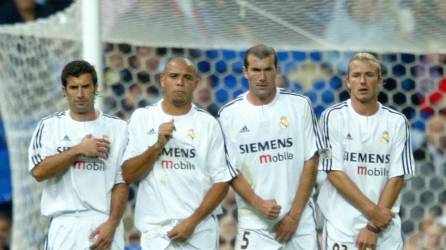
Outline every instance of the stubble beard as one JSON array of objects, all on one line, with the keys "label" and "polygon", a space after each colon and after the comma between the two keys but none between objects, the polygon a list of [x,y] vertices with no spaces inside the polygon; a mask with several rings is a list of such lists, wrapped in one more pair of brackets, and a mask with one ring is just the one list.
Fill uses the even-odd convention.
[{"label": "stubble beard", "polygon": [[174,99],[173,98],[172,103],[175,107],[180,108],[184,107],[187,103],[186,98],[181,98],[183,99]]},{"label": "stubble beard", "polygon": [[83,106],[72,105],[72,107],[70,107],[70,110],[76,113],[80,114],[84,114],[92,111],[93,109],[94,111],[94,98],[93,100],[86,105],[87,106],[81,107]]},{"label": "stubble beard", "polygon": [[273,95],[273,89],[268,89],[264,90],[259,90],[261,91],[257,90],[253,91],[254,95],[259,99],[263,101],[268,99],[269,98]]},{"label": "stubble beard", "polygon": [[377,96],[375,99],[375,96],[371,94],[367,96],[359,96],[359,94],[356,98],[356,100],[363,104],[368,104],[376,101],[374,100],[377,100]]}]

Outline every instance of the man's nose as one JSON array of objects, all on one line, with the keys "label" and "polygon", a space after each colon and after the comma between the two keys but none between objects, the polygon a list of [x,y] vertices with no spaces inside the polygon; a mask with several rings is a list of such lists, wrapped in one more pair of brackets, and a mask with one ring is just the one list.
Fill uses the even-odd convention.
[{"label": "man's nose", "polygon": [[266,72],[265,71],[261,71],[260,73],[260,77],[259,80],[264,81],[265,81],[267,77],[266,76]]},{"label": "man's nose", "polygon": [[79,87],[81,88],[78,88],[76,95],[76,97],[78,97],[79,98],[84,96],[84,92],[83,88]]}]

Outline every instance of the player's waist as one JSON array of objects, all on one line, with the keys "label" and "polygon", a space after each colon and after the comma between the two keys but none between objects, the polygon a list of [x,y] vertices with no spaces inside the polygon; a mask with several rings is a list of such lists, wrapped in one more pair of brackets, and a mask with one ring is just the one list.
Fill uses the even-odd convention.
[{"label": "player's waist", "polygon": [[[178,224],[182,222],[185,218],[180,219],[176,218],[167,218],[163,220],[157,222],[144,220],[146,221],[137,220],[137,218],[135,215],[135,223],[140,231],[145,234],[147,238],[159,237],[165,234]],[[210,228],[217,219],[216,215],[211,214],[202,220],[195,228],[194,232],[202,231]]]},{"label": "player's waist", "polygon": [[[290,209],[286,209],[274,220],[270,220],[264,217],[257,212],[252,209],[254,208],[243,206],[239,206],[238,212],[239,222],[239,228],[251,229],[268,230],[273,229],[280,220],[285,217],[287,212]],[[299,225],[305,225],[305,227],[314,228],[316,223],[315,220],[314,213],[310,206],[307,204],[300,218]],[[303,232],[298,233],[304,233]]]},{"label": "player's waist", "polygon": [[[357,234],[361,229],[365,228],[368,222],[365,217],[360,219],[354,219],[350,221],[330,220],[329,218],[325,221],[324,225],[325,229],[330,237],[330,238],[334,239],[338,241],[348,242],[355,238]],[[401,225],[401,220],[398,214],[392,220],[388,226],[386,227],[385,231],[392,231],[396,228],[398,231]]]},{"label": "player's waist", "polygon": [[94,210],[76,210],[72,211],[65,211],[59,212],[51,216],[54,218],[55,217],[61,218],[63,217],[70,218],[78,218],[82,217],[83,218],[87,217],[102,216],[106,216],[108,215],[103,212],[102,212]]},{"label": "player's waist", "polygon": [[[318,202],[319,206],[326,217],[331,217],[337,218],[345,216],[351,218],[363,215],[361,211],[347,200],[347,199],[332,186],[330,182],[326,181],[321,188],[317,202]],[[372,187],[364,185],[364,183],[358,183],[357,185],[360,191],[370,200],[375,204],[377,204],[380,198],[380,194],[383,186],[381,187]],[[399,196],[391,209],[395,213],[399,213],[401,200]]]}]

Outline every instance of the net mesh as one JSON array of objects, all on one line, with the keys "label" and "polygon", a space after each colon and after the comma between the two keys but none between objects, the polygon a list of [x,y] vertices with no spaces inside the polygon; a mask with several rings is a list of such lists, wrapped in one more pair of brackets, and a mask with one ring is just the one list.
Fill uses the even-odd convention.
[{"label": "net mesh", "polygon": [[157,47],[206,48],[222,48],[245,49],[257,43],[265,43],[282,50],[328,50],[347,51],[372,50],[378,52],[403,52],[420,53],[445,51],[444,45],[446,30],[446,2],[433,0],[397,0],[366,0],[362,1],[344,0],[322,0],[314,1],[308,0],[300,1],[286,0],[278,2],[246,0],[223,1],[219,0],[211,1],[188,0],[180,1],[138,1],[134,0],[119,5],[112,1],[103,1],[104,39],[116,43],[125,42],[138,45],[149,45]]},{"label": "net mesh", "polygon": [[40,215],[40,194],[42,185],[35,182],[28,172],[27,150],[33,130],[40,118],[63,107],[63,98],[59,81],[59,75],[65,63],[80,57],[80,44],[65,40],[40,38],[17,35],[3,35],[0,40],[0,49],[1,53],[0,62],[0,85],[1,111],[5,126],[11,163],[13,186],[13,209],[14,221],[12,242],[15,249],[34,249],[42,242],[45,234],[46,222]]},{"label": "net mesh", "polygon": [[[256,43],[262,42],[274,46],[278,51],[280,74],[276,80],[282,86],[305,94],[311,99],[318,116],[326,107],[349,97],[343,82],[346,72],[347,63],[355,50],[376,51],[383,65],[384,83],[379,99],[382,103],[404,113],[411,123],[417,166],[417,176],[405,186],[402,196],[402,209],[403,231],[406,237],[416,232],[421,221],[428,215],[441,216],[446,197],[445,189],[446,163],[442,150],[446,147],[446,128],[442,133],[431,128],[432,117],[445,112],[446,81],[444,75],[446,57],[440,44],[444,42],[444,25],[438,25],[442,20],[443,1],[370,1],[282,1],[278,4],[268,1],[115,1],[102,1],[104,49],[104,89],[100,95],[105,111],[127,119],[134,109],[155,102],[161,98],[160,75],[168,58],[180,55],[191,57],[196,64],[202,77],[193,99],[196,103],[215,115],[220,106],[248,89],[248,85],[242,74],[244,49]],[[27,172],[27,149],[32,131],[40,118],[54,111],[65,108],[58,77],[65,62],[81,57],[79,1],[67,10],[45,20],[30,24],[0,27],[0,105],[8,138],[13,176],[14,202],[13,249],[37,249],[42,244],[47,226],[39,211],[41,185],[36,183]],[[236,226],[233,193],[229,193],[223,205],[225,213],[220,217],[221,249],[232,249]],[[132,213],[136,186],[132,186],[128,209],[125,216],[126,233],[133,232]],[[368,7],[367,2],[376,4]]]},{"label": "net mesh", "polygon": [[66,17],[75,14],[72,7],[65,15],[57,15],[48,20],[41,21],[31,24],[0,27],[0,106],[6,132],[11,165],[13,189],[13,229],[11,246],[15,249],[41,249],[46,234],[48,221],[40,215],[40,199],[42,185],[36,182],[30,175],[28,171],[27,150],[34,128],[39,120],[52,112],[66,108],[64,104],[59,78],[61,70],[66,63],[80,57],[81,51],[80,43],[70,38],[71,34],[66,32],[71,25]]}]

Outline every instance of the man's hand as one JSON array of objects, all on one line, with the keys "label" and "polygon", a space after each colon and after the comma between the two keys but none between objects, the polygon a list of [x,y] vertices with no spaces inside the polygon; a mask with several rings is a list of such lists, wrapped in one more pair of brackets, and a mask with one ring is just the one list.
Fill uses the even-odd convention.
[{"label": "man's hand", "polygon": [[276,240],[280,242],[285,243],[289,241],[294,235],[298,227],[300,218],[293,218],[289,215],[286,215],[282,220],[277,223],[276,228]]},{"label": "man's hand", "polygon": [[158,131],[158,139],[157,143],[163,148],[172,137],[172,133],[176,130],[174,123],[174,122],[173,118],[170,122],[168,122],[160,124]]},{"label": "man's hand", "polygon": [[255,208],[266,218],[271,220],[276,219],[279,214],[281,210],[281,206],[277,204],[277,203],[274,199],[270,200],[264,200],[260,198],[256,200]]},{"label": "man's hand", "polygon": [[168,232],[167,236],[172,240],[174,241],[183,242],[187,240],[192,234],[197,224],[198,223],[193,222],[190,218],[187,218],[175,226],[172,230]]},{"label": "man's hand", "polygon": [[376,227],[381,230],[387,227],[390,222],[395,215],[391,210],[385,207],[379,206],[375,206],[374,208],[369,215],[368,218],[372,225]]},{"label": "man's hand", "polygon": [[83,138],[78,146],[81,154],[82,154],[89,157],[98,157],[107,158],[108,153],[110,148],[110,143],[108,139],[106,138],[99,139],[97,138],[93,138],[91,134],[88,134]]},{"label": "man's hand", "polygon": [[355,244],[358,249],[359,250],[375,250],[376,248],[378,238],[378,234],[375,233],[365,228],[364,228],[360,230],[356,240]]},{"label": "man's hand", "polygon": [[109,221],[106,221],[106,222],[98,226],[95,230],[91,232],[90,237],[91,242],[92,240],[92,246],[91,244],[90,249],[110,249],[113,242],[115,231],[117,226],[116,224]]}]

